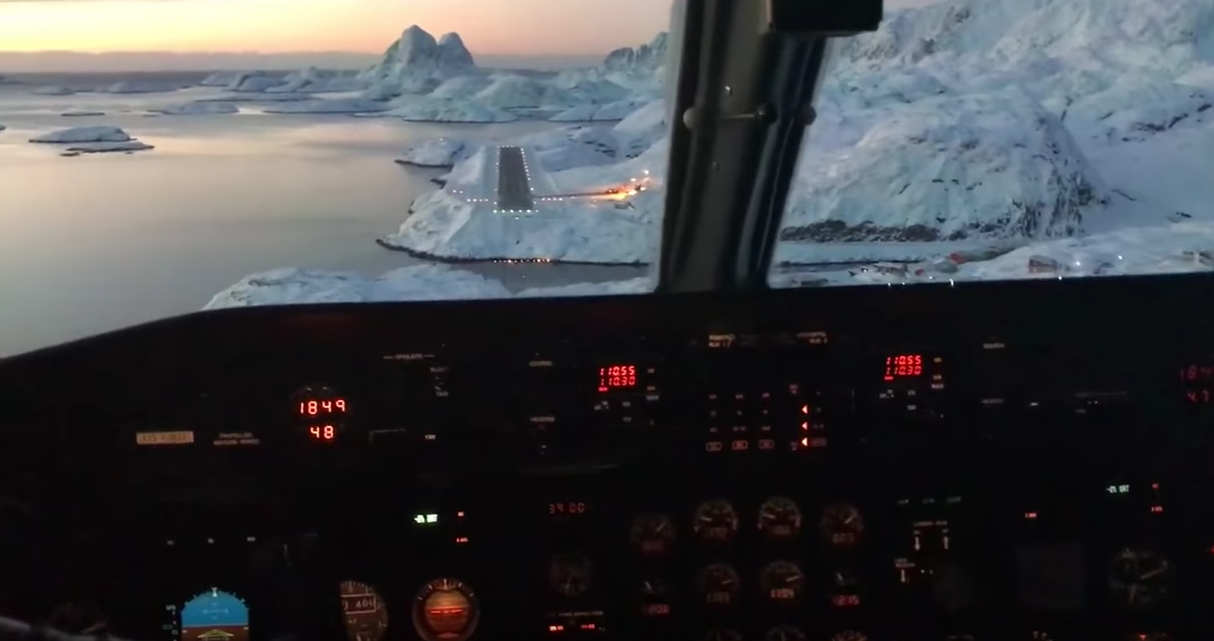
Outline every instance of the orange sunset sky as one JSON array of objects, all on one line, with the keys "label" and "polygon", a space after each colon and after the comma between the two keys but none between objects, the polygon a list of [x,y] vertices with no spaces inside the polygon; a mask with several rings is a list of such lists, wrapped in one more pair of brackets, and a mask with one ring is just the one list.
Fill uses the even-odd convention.
[{"label": "orange sunset sky", "polygon": [[339,51],[379,53],[409,24],[418,24],[435,35],[457,30],[473,53],[538,55],[602,53],[617,47],[645,42],[669,23],[669,0],[0,0],[0,51],[19,52],[62,50],[85,52],[137,51],[207,52],[252,51],[271,53],[298,51]]}]

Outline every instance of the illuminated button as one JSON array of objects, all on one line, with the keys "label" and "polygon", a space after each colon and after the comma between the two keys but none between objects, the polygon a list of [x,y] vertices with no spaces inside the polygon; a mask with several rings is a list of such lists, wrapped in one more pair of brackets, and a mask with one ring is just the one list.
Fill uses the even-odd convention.
[{"label": "illuminated button", "polygon": [[705,443],[705,451],[712,453],[721,452],[723,449],[723,441],[710,441]]},{"label": "illuminated button", "polygon": [[732,441],[730,447],[731,451],[745,451],[749,449],[749,441],[744,439],[740,439]]},{"label": "illuminated button", "polygon": [[775,450],[775,439],[760,439],[758,442],[758,449],[763,450]]}]

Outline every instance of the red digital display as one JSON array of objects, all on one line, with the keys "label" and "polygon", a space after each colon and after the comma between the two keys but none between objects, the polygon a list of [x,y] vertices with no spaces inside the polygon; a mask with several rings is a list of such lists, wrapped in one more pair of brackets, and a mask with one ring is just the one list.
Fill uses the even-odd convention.
[{"label": "red digital display", "polygon": [[636,387],[638,382],[637,373],[637,366],[633,364],[619,364],[600,367],[599,372],[598,392],[603,393],[616,389],[626,389]]},{"label": "red digital display", "polygon": [[322,425],[312,425],[308,426],[307,430],[309,438],[314,441],[327,442],[331,442],[335,440],[337,436],[337,428],[331,424],[326,424]]},{"label": "red digital display", "polygon": [[347,413],[348,407],[346,400],[343,398],[327,398],[323,399],[310,399],[300,400],[298,406],[298,414],[301,416],[318,416],[331,415],[335,414],[339,415]]},{"label": "red digital display", "polygon": [[901,378],[917,377],[923,375],[923,365],[924,359],[922,354],[901,354],[886,356],[885,363],[884,380],[888,382]]},{"label": "red digital display", "polygon": [[588,503],[581,501],[569,500],[571,501],[561,501],[548,503],[548,513],[550,516],[571,515],[582,515],[587,513],[589,509]]}]

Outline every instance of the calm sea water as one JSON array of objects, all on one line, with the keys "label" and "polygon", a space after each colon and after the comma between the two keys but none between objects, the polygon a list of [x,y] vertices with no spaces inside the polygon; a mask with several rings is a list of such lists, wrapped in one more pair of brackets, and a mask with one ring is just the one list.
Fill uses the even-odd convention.
[{"label": "calm sea water", "polygon": [[[401,167],[391,161],[409,141],[442,136],[495,140],[552,127],[550,122],[521,122],[487,126],[406,123],[395,119],[363,119],[340,115],[294,115],[144,116],[149,105],[185,102],[208,90],[194,89],[165,94],[33,96],[26,85],[0,85],[0,139],[0,355],[16,353],[142,322],[197,310],[217,292],[249,273],[286,266],[355,270],[370,276],[419,261],[376,246],[374,239],[399,227],[412,200],[434,186],[429,181],[442,171]],[[29,137],[65,126],[116,125],[157,149],[133,154],[99,154],[70,158],[58,156],[58,146],[27,143]],[[512,288],[630,277],[633,272],[545,266],[504,270],[501,265],[469,268],[502,279]],[[62,111],[82,108],[106,111],[105,117],[62,117]]]}]

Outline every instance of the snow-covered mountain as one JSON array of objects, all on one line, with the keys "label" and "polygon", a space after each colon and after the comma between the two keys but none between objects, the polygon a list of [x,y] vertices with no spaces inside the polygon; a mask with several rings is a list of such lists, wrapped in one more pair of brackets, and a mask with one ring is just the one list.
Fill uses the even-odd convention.
[{"label": "snow-covered mountain", "polygon": [[[1214,58],[1214,0],[953,0],[922,8],[890,12],[878,32],[839,41],[818,107],[821,116],[810,132],[794,184],[782,239],[793,241],[859,241],[992,239],[1012,242],[1075,235],[1124,216],[1124,199],[1113,197],[1128,186],[1104,175],[1126,147],[1183,127],[1203,124],[1210,109]],[[812,247],[782,246],[783,259],[811,261]]]},{"label": "snow-covered mountain", "polygon": [[633,73],[653,73],[666,63],[669,36],[668,32],[661,32],[648,43],[642,44],[635,48],[624,47],[614,50],[607,55],[602,64],[607,71]]},{"label": "snow-covered mountain", "polygon": [[436,88],[442,81],[452,77],[478,73],[474,60],[457,33],[447,33],[438,40],[419,26],[413,24],[403,32],[401,36],[388,47],[379,63],[359,75],[361,79],[370,83],[369,98],[386,99],[406,94],[418,94],[427,93]]}]

